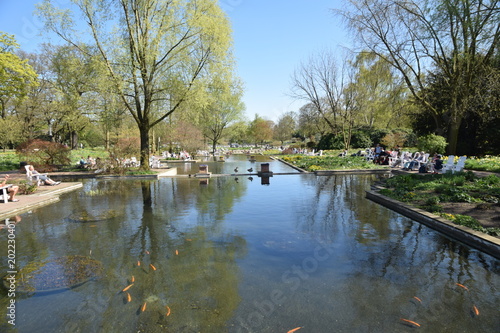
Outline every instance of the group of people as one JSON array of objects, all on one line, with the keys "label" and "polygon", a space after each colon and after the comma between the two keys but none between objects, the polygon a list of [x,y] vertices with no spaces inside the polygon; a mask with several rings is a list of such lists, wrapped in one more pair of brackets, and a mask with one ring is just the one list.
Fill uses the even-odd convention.
[{"label": "group of people", "polygon": [[429,154],[427,154],[423,151],[416,152],[413,154],[409,152],[401,152],[400,146],[396,146],[392,151],[386,150],[381,146],[378,143],[377,146],[366,151],[366,155],[371,157],[374,163],[382,165],[388,165],[392,167],[402,167],[402,170],[408,171],[412,171],[418,168],[419,173],[440,173],[443,168],[443,164],[442,155],[435,153],[432,158],[429,158]]},{"label": "group of people", "polygon": [[82,156],[79,162],[79,166],[82,168],[87,168],[94,169],[96,166],[97,162],[98,161],[89,155],[86,160],[83,156]]}]

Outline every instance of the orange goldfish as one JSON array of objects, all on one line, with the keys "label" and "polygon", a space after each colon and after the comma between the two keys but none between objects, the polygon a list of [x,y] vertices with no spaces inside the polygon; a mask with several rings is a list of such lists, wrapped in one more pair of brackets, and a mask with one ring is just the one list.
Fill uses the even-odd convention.
[{"label": "orange goldfish", "polygon": [[413,321],[407,319],[401,318],[399,319],[401,320],[411,325],[413,326],[411,327],[420,327],[421,325]]},{"label": "orange goldfish", "polygon": [[303,327],[297,327],[293,329],[288,331],[287,333],[292,333],[297,331]]},{"label": "orange goldfish", "polygon": [[135,282],[135,277],[133,276],[132,275],[131,280],[132,283]]},{"label": "orange goldfish", "polygon": [[167,310],[166,316],[168,317],[170,315],[171,311],[172,310],[168,307],[170,306],[166,306]]},{"label": "orange goldfish", "polygon": [[468,291],[469,289],[465,286],[459,283],[456,283],[456,285]]},{"label": "orange goldfish", "polygon": [[472,311],[475,316],[479,316],[479,312],[478,308],[474,305],[473,306]]},{"label": "orange goldfish", "polygon": [[146,310],[146,306],[147,304],[145,301],[141,308],[141,312],[144,312]]},{"label": "orange goldfish", "polygon": [[141,262],[139,261],[137,261],[137,266],[140,266],[141,264]]},{"label": "orange goldfish", "polygon": [[420,302],[421,303],[422,303],[421,299],[415,296],[413,298]]},{"label": "orange goldfish", "polygon": [[130,294],[127,292],[127,302],[131,302],[132,299]]},{"label": "orange goldfish", "polygon": [[175,254],[178,255],[179,254],[178,250],[175,250]]},{"label": "orange goldfish", "polygon": [[129,285],[122,290],[122,292],[124,292],[130,289],[134,284],[133,283]]},{"label": "orange goldfish", "polygon": [[150,267],[154,270],[156,271],[156,267],[154,265],[150,264]]}]

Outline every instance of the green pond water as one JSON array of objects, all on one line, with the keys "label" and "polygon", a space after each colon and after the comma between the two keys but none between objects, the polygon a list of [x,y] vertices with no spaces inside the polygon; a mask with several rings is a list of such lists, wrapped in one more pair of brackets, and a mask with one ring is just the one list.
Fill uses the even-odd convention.
[{"label": "green pond water", "polygon": [[[365,199],[365,192],[377,178],[370,175],[347,175],[324,177],[297,174],[275,176],[269,179],[269,185],[263,186],[260,178],[213,177],[206,184],[195,178],[166,178],[155,181],[121,180],[84,180],[82,189],[62,196],[60,202],[24,214],[15,228],[16,270],[68,256],[88,257],[100,264],[99,277],[52,292],[16,293],[15,328],[6,321],[10,299],[6,290],[0,293],[0,332],[285,332],[301,326],[299,332],[411,332],[417,329],[423,332],[500,332],[500,269],[499,260],[454,241],[437,232]],[[8,272],[7,251],[8,234],[4,228],[0,233],[0,247],[3,251],[0,272]],[[251,166],[248,160],[234,158],[219,167],[231,170],[238,164],[241,171]],[[271,171],[294,172],[278,162],[270,161]]]}]

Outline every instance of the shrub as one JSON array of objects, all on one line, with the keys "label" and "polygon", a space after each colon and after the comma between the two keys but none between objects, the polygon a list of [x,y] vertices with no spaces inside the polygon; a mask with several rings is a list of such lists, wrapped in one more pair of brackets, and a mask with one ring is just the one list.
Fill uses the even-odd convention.
[{"label": "shrub", "polygon": [[34,193],[37,189],[38,187],[36,183],[32,184],[30,184],[26,181],[24,180],[19,182],[19,190],[20,194],[24,194],[26,195]]},{"label": "shrub", "polygon": [[322,136],[318,143],[317,148],[319,150],[320,150],[344,149],[344,143],[341,137],[342,136],[334,136],[332,133]]},{"label": "shrub", "polygon": [[132,157],[135,156],[139,157],[140,153],[140,138],[121,138],[115,144],[110,151],[110,155],[113,157],[118,158]]},{"label": "shrub", "polygon": [[444,137],[433,134],[430,134],[425,136],[419,137],[417,141],[418,141],[417,146],[420,151],[424,151],[431,154],[437,153],[440,154],[444,154],[447,143]]},{"label": "shrub", "polygon": [[39,139],[28,141],[23,143],[16,148],[16,152],[20,157],[20,159],[32,164],[43,167],[47,166],[62,165],[67,165],[71,163],[69,156],[70,156],[70,149],[64,145],[58,143],[40,140]]},{"label": "shrub", "polygon": [[365,148],[370,147],[373,145],[373,141],[370,139],[369,135],[364,132],[360,131],[357,131],[352,134],[351,139],[351,146],[354,148]]}]

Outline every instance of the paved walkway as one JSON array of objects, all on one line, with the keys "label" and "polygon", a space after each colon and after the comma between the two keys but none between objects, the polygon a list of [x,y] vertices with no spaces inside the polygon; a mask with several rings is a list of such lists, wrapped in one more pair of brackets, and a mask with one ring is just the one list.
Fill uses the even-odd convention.
[{"label": "paved walkway", "polygon": [[26,195],[17,195],[18,202],[6,202],[0,201],[0,220],[2,220],[31,210],[40,207],[59,201],[59,196],[64,193],[72,191],[82,187],[82,183],[76,182],[65,182],[55,186],[39,186],[37,190],[34,194]]}]

